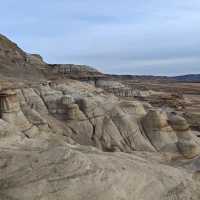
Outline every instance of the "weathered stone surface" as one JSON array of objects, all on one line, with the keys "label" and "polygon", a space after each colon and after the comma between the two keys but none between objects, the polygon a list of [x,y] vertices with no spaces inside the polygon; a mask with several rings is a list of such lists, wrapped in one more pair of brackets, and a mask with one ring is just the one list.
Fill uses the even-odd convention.
[{"label": "weathered stone surface", "polygon": [[61,100],[61,104],[65,105],[69,105],[74,103],[74,100],[72,96],[68,95],[64,95]]},{"label": "weathered stone surface", "polygon": [[[153,109],[149,103],[141,103],[130,97],[137,97],[144,100],[148,95],[152,95],[153,91],[143,91],[127,88],[118,91],[118,88],[114,88],[113,93],[119,92],[117,97],[103,90],[88,84],[63,78],[68,73],[74,72],[74,78],[86,77],[86,81],[97,83],[97,71],[83,66],[71,65],[57,65],[53,67],[58,68],[57,72],[52,74],[51,66],[44,64],[39,56],[29,57],[14,44],[0,35],[0,73],[2,80],[8,76],[17,80],[23,79],[23,83],[19,82],[9,84],[0,82],[0,88],[14,88],[0,94],[0,108],[1,112],[0,121],[0,200],[84,200],[134,200],[200,200],[199,188],[200,184],[199,172],[200,168],[200,142],[197,133],[193,134],[186,120],[182,117],[172,112],[171,108],[165,107],[164,111],[159,109]],[[50,80],[45,79],[39,80],[45,74]],[[59,71],[59,77],[55,75]],[[24,77],[29,78],[25,81]]]},{"label": "weathered stone surface", "polygon": [[23,106],[22,109],[23,112],[27,118],[32,124],[37,126],[44,125],[48,123],[46,119],[45,121],[45,118],[40,115],[39,112],[38,112],[32,108],[28,106]]},{"label": "weathered stone surface", "polygon": [[11,90],[7,89],[9,90],[4,90],[0,92],[0,111],[2,116],[4,113],[17,112],[21,109],[20,108],[19,103],[17,99],[17,95],[15,91],[13,90]]},{"label": "weathered stone surface", "polygon": [[132,115],[140,119],[142,117],[147,114],[146,113],[146,112],[144,108],[143,104],[138,101],[121,101],[119,104],[119,105],[123,111],[124,112],[127,114]]},{"label": "weathered stone surface", "polygon": [[191,127],[195,128],[196,130],[200,130],[200,113],[198,112],[194,112],[195,111],[191,112],[188,112],[184,113],[184,118],[187,120]]},{"label": "weathered stone surface", "polygon": [[48,113],[47,107],[46,106],[41,96],[37,93],[35,92],[37,91],[32,88],[25,88],[27,89],[22,89],[20,94],[20,92],[18,92],[19,96],[23,95],[22,96],[20,100],[23,98],[24,98],[25,102],[22,100],[23,102],[21,103],[24,103],[28,105],[32,108],[41,113]]},{"label": "weathered stone surface", "polygon": [[171,127],[168,123],[168,118],[166,113],[160,110],[150,110],[146,116],[142,119],[142,124],[146,134],[149,139],[155,148],[159,151],[161,151],[165,149],[168,151],[169,150],[177,152],[176,147],[177,137],[175,133]]},{"label": "weathered stone surface", "polygon": [[96,69],[89,66],[83,65],[66,64],[65,64],[57,64],[53,65],[49,65],[52,69],[54,73],[61,73],[65,74],[70,73],[81,73],[85,72],[89,73],[90,72],[99,73]]},{"label": "weathered stone surface", "polygon": [[19,102],[17,98],[17,95],[15,90],[6,90],[0,93],[0,103],[1,101],[0,108],[0,114],[2,119],[7,122],[15,126],[20,130],[23,131],[29,128],[30,128],[31,125],[30,124],[24,115],[20,108],[20,106]]},{"label": "weathered stone surface", "polygon": [[1,118],[12,125],[16,126],[20,131],[24,131],[30,128],[31,126],[31,125],[27,119],[24,115],[25,114],[21,111],[17,112],[9,113],[4,113],[3,117]]},{"label": "weathered stone surface", "polygon": [[0,120],[0,139],[7,137],[11,135],[17,134],[16,133],[16,131],[14,127],[12,126],[11,125],[11,124],[1,119]]},{"label": "weathered stone surface", "polygon": [[193,140],[189,140],[179,139],[177,143],[178,148],[180,151],[185,157],[190,159],[196,157],[197,155],[198,157],[200,153],[200,149],[199,144],[198,144],[194,141]]},{"label": "weathered stone surface", "polygon": [[25,60],[25,53],[14,43],[4,36],[0,34],[0,58],[3,63],[4,60],[4,62],[8,61],[9,62],[24,62]]},{"label": "weathered stone surface", "polygon": [[182,117],[177,115],[178,114],[171,114],[169,118],[170,123],[172,126],[172,128],[176,131],[181,132],[181,131],[185,132],[183,131],[188,131],[190,127],[189,126],[189,125],[186,120]]},{"label": "weathered stone surface", "polygon": [[110,89],[117,88],[115,89],[125,88],[125,86],[119,82],[115,81],[107,80],[99,80],[96,82],[96,86],[102,88],[106,89]]},{"label": "weathered stone surface", "polygon": [[67,199],[74,200],[79,200],[86,199],[91,200],[95,199],[114,200],[120,199],[129,200],[135,199],[142,200],[158,200],[162,199],[169,200],[173,199],[184,200],[188,199],[199,200],[198,192],[195,189],[195,183],[191,174],[183,169],[179,169],[158,163],[150,159],[145,159],[137,155],[131,155],[119,153],[103,153],[94,149],[85,147],[60,144],[55,142],[46,148],[39,143],[34,148],[29,145],[25,148],[18,146],[14,148],[7,146],[7,150],[0,147],[1,151],[0,168],[1,175],[0,184],[0,189],[1,199],[13,200],[11,199],[30,200],[40,199],[49,200],[63,200]]},{"label": "weathered stone surface", "polygon": [[70,104],[66,106],[67,118],[67,119],[72,120],[76,120],[80,119],[80,113],[79,106],[76,104]]},{"label": "weathered stone surface", "polygon": [[[169,166],[162,162],[163,158],[154,158],[155,151],[166,151],[165,148],[157,148],[147,136],[140,124],[141,118],[147,117],[147,125],[154,131],[160,131],[161,144],[170,144],[168,136],[161,136],[168,133],[174,134],[170,141],[177,135],[168,123],[169,119],[171,119],[174,123],[173,127],[180,132],[180,124],[178,119],[170,118],[164,113],[150,110],[147,115],[142,104],[136,101],[120,101],[116,98],[112,96],[108,97],[100,94],[88,95],[86,91],[78,91],[79,95],[72,101],[68,99],[63,92],[50,88],[49,92],[47,87],[44,92],[43,87],[38,94],[27,88],[26,92],[22,92],[25,100],[21,97],[17,100],[22,101],[20,113],[23,113],[23,117],[18,117],[21,123],[26,124],[25,119],[30,126],[28,130],[24,130],[19,123],[13,123],[16,120],[0,121],[0,128],[1,138],[7,138],[0,141],[0,169],[1,173],[0,182],[0,190],[1,198],[10,200],[15,199],[62,199],[79,200],[86,199],[90,200],[97,199],[113,200],[122,199],[126,200],[137,199],[145,200],[158,199],[170,200],[174,198],[182,200],[192,198],[195,200],[199,199],[198,193],[195,188],[197,183],[193,178],[192,174],[183,169]],[[196,143],[194,146],[192,141],[185,144],[179,140],[177,146],[181,153],[187,158],[193,157],[196,150]],[[47,106],[49,97],[57,112],[61,105],[65,107],[65,114],[71,116],[70,120],[60,113],[48,117],[48,113],[51,113],[52,106]],[[42,129],[39,128],[45,124],[52,128],[55,124],[56,128]],[[70,145],[64,142],[75,144],[73,140],[81,144],[91,146]],[[144,151],[142,155],[136,153],[136,151]],[[99,150],[108,151],[113,153],[104,153]],[[26,94],[34,94],[32,98]],[[128,152],[132,154],[119,153],[121,152]],[[38,109],[41,105],[45,109]],[[90,147],[95,146],[101,150]],[[46,113],[43,111],[49,109]],[[56,97],[52,98],[55,93]]]},{"label": "weathered stone surface", "polygon": [[44,65],[47,63],[44,63],[43,59],[40,55],[36,54],[26,54],[26,62],[27,62],[33,65]]},{"label": "weathered stone surface", "polygon": [[169,118],[170,123],[175,131],[178,139],[177,146],[180,152],[187,158],[193,158],[199,155],[200,153],[200,144],[195,135],[193,134],[192,133],[189,128],[189,125],[186,120],[182,117],[175,114],[171,114]]},{"label": "weathered stone surface", "polygon": [[[53,114],[60,113],[62,110],[61,105],[62,107],[61,102],[61,98],[63,97],[63,93],[60,91],[53,90],[53,89],[48,86],[41,86],[40,89],[40,93],[42,97],[44,102],[45,102],[45,105],[47,105],[48,111]],[[64,110],[63,112],[65,112]]]}]

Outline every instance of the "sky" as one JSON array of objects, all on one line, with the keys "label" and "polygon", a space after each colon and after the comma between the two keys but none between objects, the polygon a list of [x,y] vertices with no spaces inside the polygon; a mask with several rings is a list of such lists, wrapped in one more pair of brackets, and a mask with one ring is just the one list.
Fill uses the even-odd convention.
[{"label": "sky", "polygon": [[44,60],[49,63],[66,63],[83,64],[93,66],[105,73],[120,74],[167,75],[171,76],[185,74],[200,73],[200,0],[100,0],[29,0],[7,0],[1,2],[0,23],[0,32],[14,41],[23,49],[27,52],[33,53],[37,53],[43,56]]}]

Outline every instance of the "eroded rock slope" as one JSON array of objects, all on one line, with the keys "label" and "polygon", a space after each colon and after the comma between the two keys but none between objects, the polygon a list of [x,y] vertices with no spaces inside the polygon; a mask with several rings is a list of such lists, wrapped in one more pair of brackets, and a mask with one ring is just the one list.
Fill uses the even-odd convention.
[{"label": "eroded rock slope", "polygon": [[[8,79],[0,82],[0,200],[81,200],[85,199],[92,200],[162,200],[196,200],[200,199],[199,186],[199,161],[200,149],[199,138],[191,130],[186,120],[177,113],[160,109],[155,109],[151,105],[134,100],[130,101],[121,99],[89,84],[67,79],[47,81],[45,64],[38,55],[27,55],[22,52],[26,59],[18,61],[16,65],[23,69],[21,63],[37,66],[36,70],[44,70],[42,81],[31,81],[29,77],[21,83]],[[23,77],[23,70],[21,72]]]}]

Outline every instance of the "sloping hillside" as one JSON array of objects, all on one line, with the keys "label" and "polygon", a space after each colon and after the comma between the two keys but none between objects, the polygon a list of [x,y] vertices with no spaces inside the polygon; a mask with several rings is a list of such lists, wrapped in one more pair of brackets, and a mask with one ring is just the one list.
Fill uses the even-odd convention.
[{"label": "sloping hillside", "polygon": [[46,65],[44,64],[46,63],[35,61],[40,59],[35,55],[31,55],[26,53],[21,49],[14,43],[4,36],[0,34],[0,78],[3,79],[9,79],[14,80],[12,79],[23,80],[33,80],[31,81],[44,79],[44,77],[40,70],[42,65]]},{"label": "sloping hillside", "polygon": [[25,52],[13,42],[6,37],[0,34],[0,78],[3,80],[19,80],[23,81],[27,80],[32,81],[40,81],[48,79],[67,78],[73,78],[78,79],[90,77],[103,76],[100,72],[93,68],[85,65],[63,64],[49,64],[45,63],[40,55],[34,54],[30,54]]}]

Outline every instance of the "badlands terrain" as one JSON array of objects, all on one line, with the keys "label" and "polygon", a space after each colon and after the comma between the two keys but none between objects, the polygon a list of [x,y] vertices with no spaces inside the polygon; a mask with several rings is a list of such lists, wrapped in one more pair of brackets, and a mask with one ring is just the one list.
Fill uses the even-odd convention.
[{"label": "badlands terrain", "polygon": [[27,53],[22,50],[14,43],[4,36],[0,34],[0,200],[200,200],[200,137],[200,94],[199,83],[189,82],[182,82],[165,78],[157,79],[125,77],[118,77],[104,74],[88,66],[67,64],[46,64],[40,55]]}]

